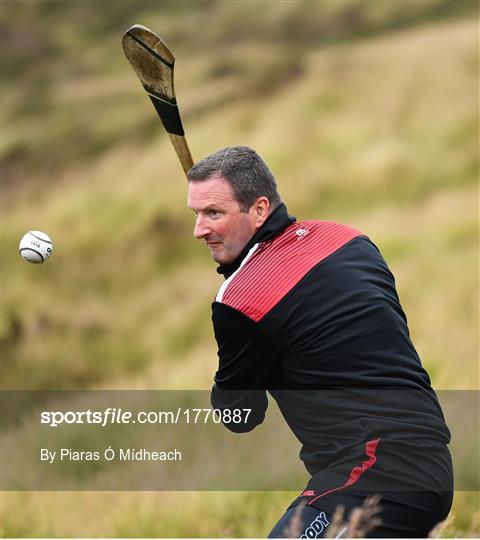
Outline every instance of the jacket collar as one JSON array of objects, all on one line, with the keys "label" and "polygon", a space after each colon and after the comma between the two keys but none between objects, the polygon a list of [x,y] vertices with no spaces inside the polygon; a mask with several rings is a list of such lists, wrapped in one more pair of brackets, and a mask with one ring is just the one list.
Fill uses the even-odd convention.
[{"label": "jacket collar", "polygon": [[231,263],[223,265],[219,265],[217,268],[217,273],[224,275],[225,279],[231,276],[238,268],[245,257],[253,246],[257,243],[264,242],[272,238],[282,231],[296,220],[296,218],[289,215],[286,207],[284,203],[281,203],[268,217],[264,224],[259,228],[246,245],[238,257]]}]

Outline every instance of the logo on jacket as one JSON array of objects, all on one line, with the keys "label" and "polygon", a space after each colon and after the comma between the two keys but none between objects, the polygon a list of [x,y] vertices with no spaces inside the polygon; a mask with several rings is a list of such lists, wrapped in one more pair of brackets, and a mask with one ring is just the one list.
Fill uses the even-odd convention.
[{"label": "logo on jacket", "polygon": [[295,233],[296,235],[301,238],[307,235],[309,231],[306,229],[300,228],[295,231]]}]

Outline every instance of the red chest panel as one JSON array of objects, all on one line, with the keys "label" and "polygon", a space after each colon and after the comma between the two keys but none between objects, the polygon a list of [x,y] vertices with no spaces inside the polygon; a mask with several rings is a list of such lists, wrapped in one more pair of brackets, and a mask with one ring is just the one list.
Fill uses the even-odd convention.
[{"label": "red chest panel", "polygon": [[325,221],[303,221],[289,226],[278,236],[272,240],[259,244],[257,248],[244,264],[225,283],[216,300],[242,312],[255,321],[259,321],[267,313],[316,265],[329,256],[355,237],[362,235],[360,231],[344,225]]}]

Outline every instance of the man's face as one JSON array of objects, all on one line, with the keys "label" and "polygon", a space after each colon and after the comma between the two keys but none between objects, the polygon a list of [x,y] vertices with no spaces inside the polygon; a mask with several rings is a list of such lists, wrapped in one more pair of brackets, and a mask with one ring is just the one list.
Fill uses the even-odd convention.
[{"label": "man's face", "polygon": [[[213,176],[207,180],[195,181],[190,181],[188,191],[188,206],[196,213],[196,221],[193,235],[198,239],[204,239],[211,253],[213,259],[220,264],[227,264],[233,262],[240,253],[256,231],[263,223],[268,215],[268,199],[262,197],[246,212],[241,212],[239,203],[235,200],[233,191],[228,181],[220,176]],[[260,200],[260,208],[257,204]]]}]

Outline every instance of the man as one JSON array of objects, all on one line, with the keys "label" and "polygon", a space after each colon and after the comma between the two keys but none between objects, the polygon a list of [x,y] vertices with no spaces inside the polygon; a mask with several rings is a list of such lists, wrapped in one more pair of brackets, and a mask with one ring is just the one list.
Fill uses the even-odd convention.
[{"label": "man", "polygon": [[323,537],[338,505],[344,506],[347,516],[373,493],[381,497],[380,525],[370,532],[371,537],[423,537],[450,512],[453,487],[451,459],[446,445],[451,438],[433,389],[410,339],[406,319],[399,302],[393,277],[375,245],[362,233],[350,227],[325,221],[295,221],[281,201],[274,177],[262,159],[249,147],[232,147],[221,150],[197,163],[188,173],[189,184],[188,205],[196,214],[194,237],[205,241],[225,280],[212,306],[215,337],[218,344],[219,365],[211,395],[213,407],[223,411],[252,411],[238,422],[223,422],[232,432],[250,431],[264,420],[267,403],[266,389],[277,402],[283,416],[303,446],[300,455],[312,477],[302,494],[291,504],[269,537],[291,536],[291,524],[296,524],[299,538]]}]

